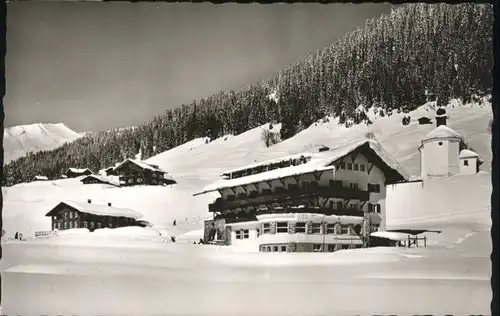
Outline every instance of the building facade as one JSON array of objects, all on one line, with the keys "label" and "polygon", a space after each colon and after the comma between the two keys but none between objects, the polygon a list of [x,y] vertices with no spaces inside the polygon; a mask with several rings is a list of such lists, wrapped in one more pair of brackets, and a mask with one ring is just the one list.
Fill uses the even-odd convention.
[{"label": "building facade", "polygon": [[421,165],[420,166],[422,179],[431,178],[439,178],[452,176],[458,174],[474,174],[478,172],[481,162],[478,155],[467,147],[464,137],[459,133],[447,126],[447,120],[449,117],[444,108],[438,108],[436,112],[436,128],[429,133],[421,140],[421,144],[419,148]]},{"label": "building facade", "polygon": [[227,244],[255,251],[285,251],[289,252],[306,251],[329,251],[366,246],[369,242],[368,237],[371,232],[385,229],[385,193],[386,184],[407,180],[407,175],[395,163],[388,161],[377,143],[371,140],[367,140],[349,147],[328,151],[323,149],[318,153],[293,156],[266,162],[227,172],[223,176],[226,180],[207,188],[199,194],[216,191],[222,196],[209,205],[209,211],[215,214],[215,218],[223,218],[228,231],[226,235]]},{"label": "building facade", "polygon": [[60,203],[45,215],[51,218],[51,226],[52,230],[64,230],[76,228],[86,228],[90,231],[102,228],[114,228],[130,226],[138,226],[136,220],[142,216],[140,213],[127,209],[112,207],[111,203],[103,205],[92,204],[91,200],[87,200],[87,204],[70,201]]},{"label": "building facade", "polygon": [[113,174],[114,174],[119,176],[120,186],[147,185],[165,185],[174,184],[177,182],[165,172],[155,165],[148,164],[143,162],[130,159],[128,159],[114,167]]}]

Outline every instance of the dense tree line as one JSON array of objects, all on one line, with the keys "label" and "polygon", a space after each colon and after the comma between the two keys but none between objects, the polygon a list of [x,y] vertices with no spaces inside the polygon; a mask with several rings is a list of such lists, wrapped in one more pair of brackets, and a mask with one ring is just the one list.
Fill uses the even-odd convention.
[{"label": "dense tree line", "polygon": [[[459,98],[466,102],[475,96],[489,95],[492,85],[492,5],[467,3],[458,5],[436,4],[410,4],[401,6],[378,18],[368,20],[365,26],[350,33],[331,46],[313,53],[280,71],[272,78],[250,85],[239,91],[221,91],[214,95],[171,110],[134,129],[118,130],[90,134],[74,142],[53,150],[31,154],[12,162],[5,167],[4,181],[8,184],[30,181],[37,174],[57,178],[67,167],[88,167],[95,171],[113,165],[124,158],[133,157],[140,149],[144,159],[198,137],[216,138],[226,134],[238,134],[269,122],[282,123],[280,139],[286,139],[327,115],[337,116],[342,124],[370,123],[366,111],[370,108],[376,108],[380,115],[390,115],[394,110],[408,112],[426,101],[425,91],[431,91],[436,95],[440,104],[446,104],[452,98]],[[278,98],[270,98],[271,93]]]}]

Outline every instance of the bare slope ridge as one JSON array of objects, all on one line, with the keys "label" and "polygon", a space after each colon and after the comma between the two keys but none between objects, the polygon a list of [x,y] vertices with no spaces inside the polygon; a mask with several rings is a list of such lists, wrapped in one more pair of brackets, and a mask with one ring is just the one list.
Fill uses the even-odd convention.
[{"label": "bare slope ridge", "polygon": [[[389,117],[376,118],[371,126],[359,125],[348,129],[338,125],[335,119],[316,124],[285,141],[267,148],[261,138],[262,130],[269,125],[256,128],[236,136],[228,135],[210,142],[205,139],[196,139],[151,158],[147,162],[156,164],[171,174],[177,180],[178,184],[166,187],[145,186],[118,188],[100,184],[84,185],[77,179],[71,179],[20,184],[4,189],[4,226],[8,234],[12,234],[16,231],[31,232],[50,229],[50,221],[43,216],[52,207],[62,200],[85,201],[90,198],[96,203],[112,202],[114,206],[128,208],[142,213],[145,219],[155,224],[158,229],[164,229],[175,235],[202,227],[203,220],[209,217],[207,204],[212,202],[217,194],[208,194],[194,197],[191,195],[214,181],[218,181],[221,173],[228,169],[240,167],[245,165],[286,155],[315,150],[322,145],[333,147],[364,138],[366,133],[372,132],[386,150],[414,175],[418,175],[419,165],[418,147],[422,138],[433,129],[435,125],[418,125],[416,119],[424,115],[433,117],[434,111],[424,106],[409,114],[413,117],[409,126],[403,126],[401,122],[402,114],[395,114]],[[481,107],[457,107],[449,109],[450,118],[449,126],[462,134],[484,161],[483,170],[489,171],[491,158],[490,147],[490,136],[486,128],[492,114],[489,106]],[[178,222],[176,227],[170,226],[175,218]],[[274,130],[279,132],[279,126],[274,125]]]},{"label": "bare slope ridge", "polygon": [[23,125],[6,128],[4,132],[4,155],[5,163],[7,163],[23,156],[29,152],[35,152],[43,150],[49,150],[54,149],[62,145],[66,142],[71,142],[83,136],[83,135],[72,130],[62,123],[54,124],[48,124],[36,123],[38,124]]}]

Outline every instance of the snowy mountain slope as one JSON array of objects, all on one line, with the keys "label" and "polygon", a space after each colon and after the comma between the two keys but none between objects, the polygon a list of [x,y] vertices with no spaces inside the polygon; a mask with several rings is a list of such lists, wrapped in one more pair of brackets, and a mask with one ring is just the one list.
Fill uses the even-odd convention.
[{"label": "snowy mountain slope", "polygon": [[[48,210],[63,199],[84,200],[91,198],[98,203],[112,202],[114,206],[130,208],[144,214],[144,219],[153,222],[158,229],[169,230],[172,235],[177,235],[203,227],[203,220],[212,216],[207,210],[207,204],[212,202],[218,194],[209,194],[193,197],[192,195],[208,184],[220,180],[219,176],[226,170],[239,167],[256,162],[305,151],[315,150],[322,145],[333,147],[364,138],[366,133],[373,132],[382,145],[405,167],[414,175],[418,175],[419,165],[418,147],[422,138],[433,129],[435,125],[417,125],[415,120],[423,115],[432,116],[434,111],[426,104],[410,114],[412,118],[411,124],[405,127],[401,123],[402,114],[395,114],[389,117],[376,118],[371,126],[359,125],[348,129],[340,126],[332,118],[328,122],[316,124],[287,140],[267,148],[261,138],[262,130],[268,126],[259,127],[236,136],[229,135],[210,142],[203,138],[193,140],[178,147],[148,159],[147,162],[159,165],[162,169],[167,170],[179,183],[168,187],[152,187],[148,186],[117,188],[99,184],[83,185],[76,179],[71,179],[23,184],[3,189],[5,194],[4,207],[4,227],[10,235],[17,230],[25,232],[50,229],[50,221],[43,216]],[[463,135],[485,162],[481,169],[489,171],[491,155],[489,148],[490,136],[487,131],[487,124],[492,114],[489,106],[481,107],[459,107],[449,108],[450,119],[449,125]],[[175,228],[170,224],[176,219],[178,224]],[[273,130],[279,131],[279,125],[274,125]]]},{"label": "snowy mountain slope", "polygon": [[62,123],[54,124],[46,124],[39,123],[35,124],[15,126],[6,128],[4,131],[4,155],[5,163],[9,162],[23,156],[29,152],[35,152],[43,150],[49,150],[54,149],[62,145],[66,142],[71,142],[83,136],[84,134],[73,131]]}]

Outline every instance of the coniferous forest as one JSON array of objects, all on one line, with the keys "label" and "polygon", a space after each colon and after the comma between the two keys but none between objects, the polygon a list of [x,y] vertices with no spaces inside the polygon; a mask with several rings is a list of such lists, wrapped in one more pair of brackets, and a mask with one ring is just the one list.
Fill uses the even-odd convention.
[{"label": "coniferous forest", "polygon": [[[58,178],[69,167],[88,167],[94,172],[127,158],[131,158],[141,150],[143,160],[200,136],[214,139],[226,134],[238,134],[269,122],[281,123],[281,139],[288,138],[325,116],[334,115],[343,124],[370,123],[365,111],[374,106],[381,115],[389,115],[394,111],[410,111],[426,102],[425,91],[433,91],[439,104],[447,104],[451,98],[460,98],[463,102],[492,93],[492,36],[493,14],[492,5],[467,3],[458,5],[436,4],[410,4],[399,6],[380,18],[368,20],[365,26],[350,33],[330,46],[312,53],[266,80],[252,84],[239,91],[221,91],[211,96],[182,105],[135,128],[93,133],[53,150],[29,154],[6,165],[4,169],[4,185],[31,181],[35,175],[44,175],[52,179]],[[268,96],[274,93],[278,97],[276,101]]]}]

